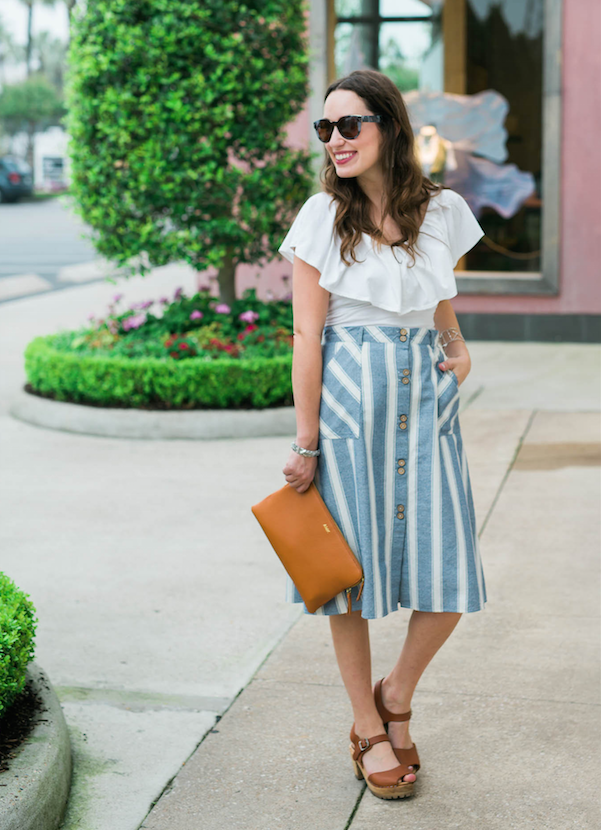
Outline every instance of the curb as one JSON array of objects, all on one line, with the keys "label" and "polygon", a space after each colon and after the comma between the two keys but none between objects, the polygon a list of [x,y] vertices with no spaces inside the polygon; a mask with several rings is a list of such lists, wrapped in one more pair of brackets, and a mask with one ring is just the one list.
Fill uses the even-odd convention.
[{"label": "curb", "polygon": [[4,786],[0,790],[0,830],[57,830],[62,820],[66,806],[70,788],[72,768],[71,746],[67,727],[59,701],[47,675],[37,664],[33,663],[27,669],[27,677],[32,680],[34,690],[42,699],[44,711],[43,720],[36,725],[11,762],[9,770],[0,774],[0,781]]},{"label": "curb", "polygon": [[96,407],[51,400],[21,390],[11,404],[9,412],[12,417],[35,426],[62,431],[103,437],[149,439],[208,439],[283,436],[294,435],[296,431],[295,406],[242,410],[215,409],[184,411],[158,411]]}]

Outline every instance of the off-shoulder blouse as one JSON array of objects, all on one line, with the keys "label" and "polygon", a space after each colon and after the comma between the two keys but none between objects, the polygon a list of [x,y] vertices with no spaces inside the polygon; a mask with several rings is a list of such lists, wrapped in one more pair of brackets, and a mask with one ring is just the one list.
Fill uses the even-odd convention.
[{"label": "off-shoulder blouse", "polygon": [[326,192],[319,192],[308,198],[302,206],[278,250],[288,261],[293,262],[295,254],[320,271],[319,284],[331,294],[325,325],[388,325],[434,327],[434,313],[439,302],[456,296],[458,292],[453,270],[459,259],[476,244],[484,232],[463,197],[453,190],[445,189],[430,199],[415,248],[416,256],[415,265],[404,249],[383,244],[379,253],[374,239],[366,233],[355,249],[357,260],[348,267],[340,257],[340,239],[334,231],[336,201]]}]

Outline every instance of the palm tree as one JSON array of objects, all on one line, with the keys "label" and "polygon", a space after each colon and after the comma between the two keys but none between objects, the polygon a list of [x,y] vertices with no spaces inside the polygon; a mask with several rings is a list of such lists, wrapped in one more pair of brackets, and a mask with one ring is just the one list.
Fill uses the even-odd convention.
[{"label": "palm tree", "polygon": [[16,62],[23,59],[22,48],[14,40],[10,32],[5,27],[0,18],[0,86],[4,84],[4,64],[8,61]]},{"label": "palm tree", "polygon": [[39,67],[38,72],[53,84],[53,85],[61,96],[63,91],[64,71],[67,46],[65,42],[59,38],[55,38],[47,31],[43,31],[38,34],[34,35],[32,39],[32,53],[37,59],[39,63]]},{"label": "palm tree", "polygon": [[[31,73],[32,38],[32,30],[33,8],[36,0],[20,0],[28,9],[27,36],[26,49],[25,56],[27,77],[29,77]],[[44,5],[51,6],[55,5],[56,0],[37,0]]]}]

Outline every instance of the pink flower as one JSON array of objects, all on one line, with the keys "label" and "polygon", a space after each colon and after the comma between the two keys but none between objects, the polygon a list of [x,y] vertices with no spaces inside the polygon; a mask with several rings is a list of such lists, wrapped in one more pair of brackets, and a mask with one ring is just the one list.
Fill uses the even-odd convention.
[{"label": "pink flower", "polygon": [[181,286],[177,288],[174,293],[174,300],[179,298],[182,294],[183,293],[183,289]]},{"label": "pink flower", "polygon": [[230,313],[231,309],[230,306],[225,303],[219,303],[215,308],[215,312],[218,313],[223,313],[225,314]]},{"label": "pink flower", "polygon": [[198,310],[194,310],[190,315],[190,319],[194,320],[195,319],[200,319],[204,316],[203,312],[202,312]]},{"label": "pink flower", "polygon": [[167,304],[170,302],[168,298],[169,297],[163,296],[159,299],[159,302],[163,304]]},{"label": "pink flower", "polygon": [[259,318],[259,313],[252,310],[248,310],[243,312],[239,315],[239,319],[244,322],[252,323]]},{"label": "pink flower", "polygon": [[139,314],[127,318],[122,321],[123,329],[127,331],[133,329],[137,329],[146,322],[146,314]]},{"label": "pink flower", "polygon": [[87,319],[89,320],[93,320],[95,319],[95,315],[92,313],[88,315]]},{"label": "pink flower", "polygon": [[123,297],[123,294],[119,293],[113,296],[112,301],[116,303]]}]

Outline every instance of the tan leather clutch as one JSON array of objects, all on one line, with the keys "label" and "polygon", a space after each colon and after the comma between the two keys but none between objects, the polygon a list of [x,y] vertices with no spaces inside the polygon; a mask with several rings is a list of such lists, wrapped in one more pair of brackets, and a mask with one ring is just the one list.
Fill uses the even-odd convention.
[{"label": "tan leather clutch", "polygon": [[324,502],[313,480],[308,489],[301,493],[287,483],[281,488],[251,507],[252,511],[299,592],[309,612],[313,613],[324,604],[342,591],[347,591],[348,613],[351,613],[351,587],[359,586],[358,600],[362,592],[364,581],[362,568]]}]

